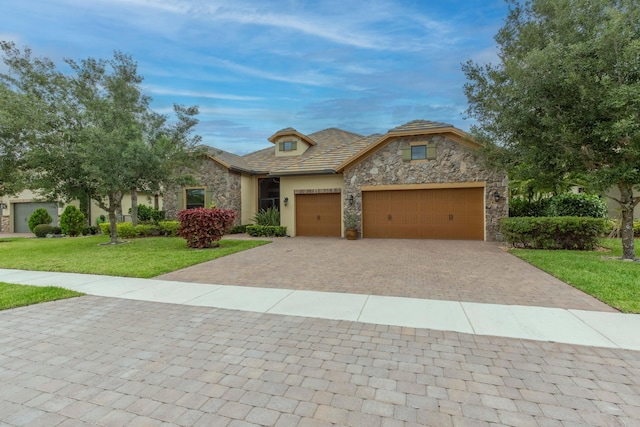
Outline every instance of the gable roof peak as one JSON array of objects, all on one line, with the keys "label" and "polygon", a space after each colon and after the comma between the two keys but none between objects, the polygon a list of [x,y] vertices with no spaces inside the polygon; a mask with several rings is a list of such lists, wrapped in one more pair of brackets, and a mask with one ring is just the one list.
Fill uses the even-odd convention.
[{"label": "gable roof peak", "polygon": [[414,120],[389,130],[388,133],[402,132],[413,131],[418,131],[435,129],[448,128],[453,128],[454,126],[448,123],[438,122],[426,120],[419,120]]},{"label": "gable roof peak", "polygon": [[306,142],[308,145],[313,146],[317,143],[310,137],[299,132],[295,129],[291,127],[287,127],[278,131],[267,139],[271,142],[275,144],[279,137],[288,136],[295,136]]}]

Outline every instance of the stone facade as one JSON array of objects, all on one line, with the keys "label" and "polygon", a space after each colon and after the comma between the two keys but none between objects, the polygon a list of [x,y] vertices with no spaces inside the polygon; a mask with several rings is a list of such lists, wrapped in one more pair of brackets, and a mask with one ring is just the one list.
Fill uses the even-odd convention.
[{"label": "stone facade", "polygon": [[[208,158],[200,160],[197,168],[188,171],[196,180],[199,185],[206,187],[206,201],[207,205],[212,201],[218,208],[234,210],[237,214],[236,224],[240,224],[241,212],[241,176],[239,173],[230,171],[216,162]],[[175,219],[182,206],[177,206],[178,202],[178,194],[184,188],[176,187],[166,189],[163,195],[163,204],[167,219]]]},{"label": "stone facade", "polygon": [[[486,169],[474,156],[474,150],[442,135],[427,136],[398,137],[379,149],[344,172],[345,215],[353,213],[361,219],[362,203],[361,186],[470,182],[485,182],[485,200],[486,212],[485,222],[486,241],[501,240],[499,232],[499,220],[508,216],[508,181],[506,175]],[[426,141],[430,144],[436,144],[436,159],[424,161],[403,161],[402,149],[414,141]],[[492,195],[497,191],[501,198],[497,203]],[[354,201],[352,206],[348,199],[353,195]]]},{"label": "stone facade", "polygon": [[10,230],[10,217],[8,216],[3,216],[0,223],[0,232],[8,233]]}]

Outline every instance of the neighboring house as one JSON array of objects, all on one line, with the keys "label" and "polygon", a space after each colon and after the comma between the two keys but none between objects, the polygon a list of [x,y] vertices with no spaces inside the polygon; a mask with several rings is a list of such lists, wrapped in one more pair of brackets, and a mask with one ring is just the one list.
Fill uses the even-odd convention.
[{"label": "neighboring house", "polygon": [[[53,220],[51,225],[59,225],[59,217],[63,212],[66,205],[58,201],[45,201],[36,193],[26,190],[15,196],[5,196],[0,199],[0,210],[2,217],[0,232],[23,233],[30,233],[28,225],[28,220],[32,213],[38,208],[46,208]],[[162,208],[162,197],[144,193],[138,193],[138,204],[144,204],[153,208],[157,202],[159,208]],[[100,215],[108,215],[92,201],[90,208],[90,224],[95,225]],[[131,196],[128,194],[123,197],[122,205],[124,220],[130,219],[128,212],[131,205]],[[71,202],[77,207],[79,206],[78,202]]]},{"label": "neighboring house", "polygon": [[164,194],[164,208],[169,218],[175,217],[179,210],[196,207],[207,207],[214,203],[217,207],[236,210],[239,223],[248,224],[258,210],[274,206],[280,210],[282,224],[291,236],[344,236],[343,220],[346,214],[353,213],[360,217],[361,237],[499,240],[499,220],[508,215],[506,174],[488,170],[473,155],[479,146],[465,133],[449,124],[416,120],[390,130],[386,134],[365,136],[333,128],[305,135],[292,128],[281,129],[268,139],[275,146],[242,156],[212,149],[193,173],[200,185],[192,187],[168,189]]},{"label": "neighboring house", "polygon": [[[606,201],[608,209],[609,218],[616,219],[621,217],[621,208],[619,203],[615,199],[619,200],[621,195],[619,190],[616,185],[616,187],[612,187],[606,195]],[[634,219],[640,219],[640,204],[637,204],[634,210]],[[634,190],[634,197],[640,197],[640,192]]]}]

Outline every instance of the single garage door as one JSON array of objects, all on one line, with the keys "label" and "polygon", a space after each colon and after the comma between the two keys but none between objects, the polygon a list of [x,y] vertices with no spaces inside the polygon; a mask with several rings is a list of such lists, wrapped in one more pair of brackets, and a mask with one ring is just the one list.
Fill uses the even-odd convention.
[{"label": "single garage door", "polygon": [[19,233],[30,233],[28,222],[29,218],[34,211],[39,208],[45,208],[48,212],[52,219],[52,225],[57,225],[58,217],[57,203],[46,203],[31,202],[27,203],[14,203],[14,232]]},{"label": "single garage door", "polygon": [[484,189],[479,188],[464,188],[413,190],[375,191],[363,192],[363,238],[410,238],[484,240]]},{"label": "single garage door", "polygon": [[341,199],[339,193],[324,193],[322,194],[298,194],[295,196],[296,208],[296,236],[330,236],[341,237]]}]

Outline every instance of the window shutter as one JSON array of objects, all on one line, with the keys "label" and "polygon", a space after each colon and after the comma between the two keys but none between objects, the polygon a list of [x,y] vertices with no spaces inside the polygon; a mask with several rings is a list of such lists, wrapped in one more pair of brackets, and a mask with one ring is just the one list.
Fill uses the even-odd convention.
[{"label": "window shutter", "polygon": [[297,141],[293,141],[291,145],[292,148],[292,152],[293,151],[297,150]]},{"label": "window shutter", "polygon": [[411,161],[411,147],[409,146],[407,146],[402,148],[402,160],[405,161]]},{"label": "window shutter", "polygon": [[[210,187],[206,187],[205,190],[205,208],[209,208],[212,202],[213,203],[214,202],[213,197],[213,192],[211,188]],[[219,208],[219,206],[215,206],[218,208]]]},{"label": "window shutter", "polygon": [[176,206],[176,213],[180,211],[185,209],[185,199],[184,201],[185,188],[181,188],[177,191]]},{"label": "window shutter", "polygon": [[436,159],[436,145],[434,144],[430,144],[426,146],[426,158],[429,159]]},{"label": "window shutter", "polygon": [[281,141],[279,143],[279,151],[284,151],[284,143],[285,142]]}]

